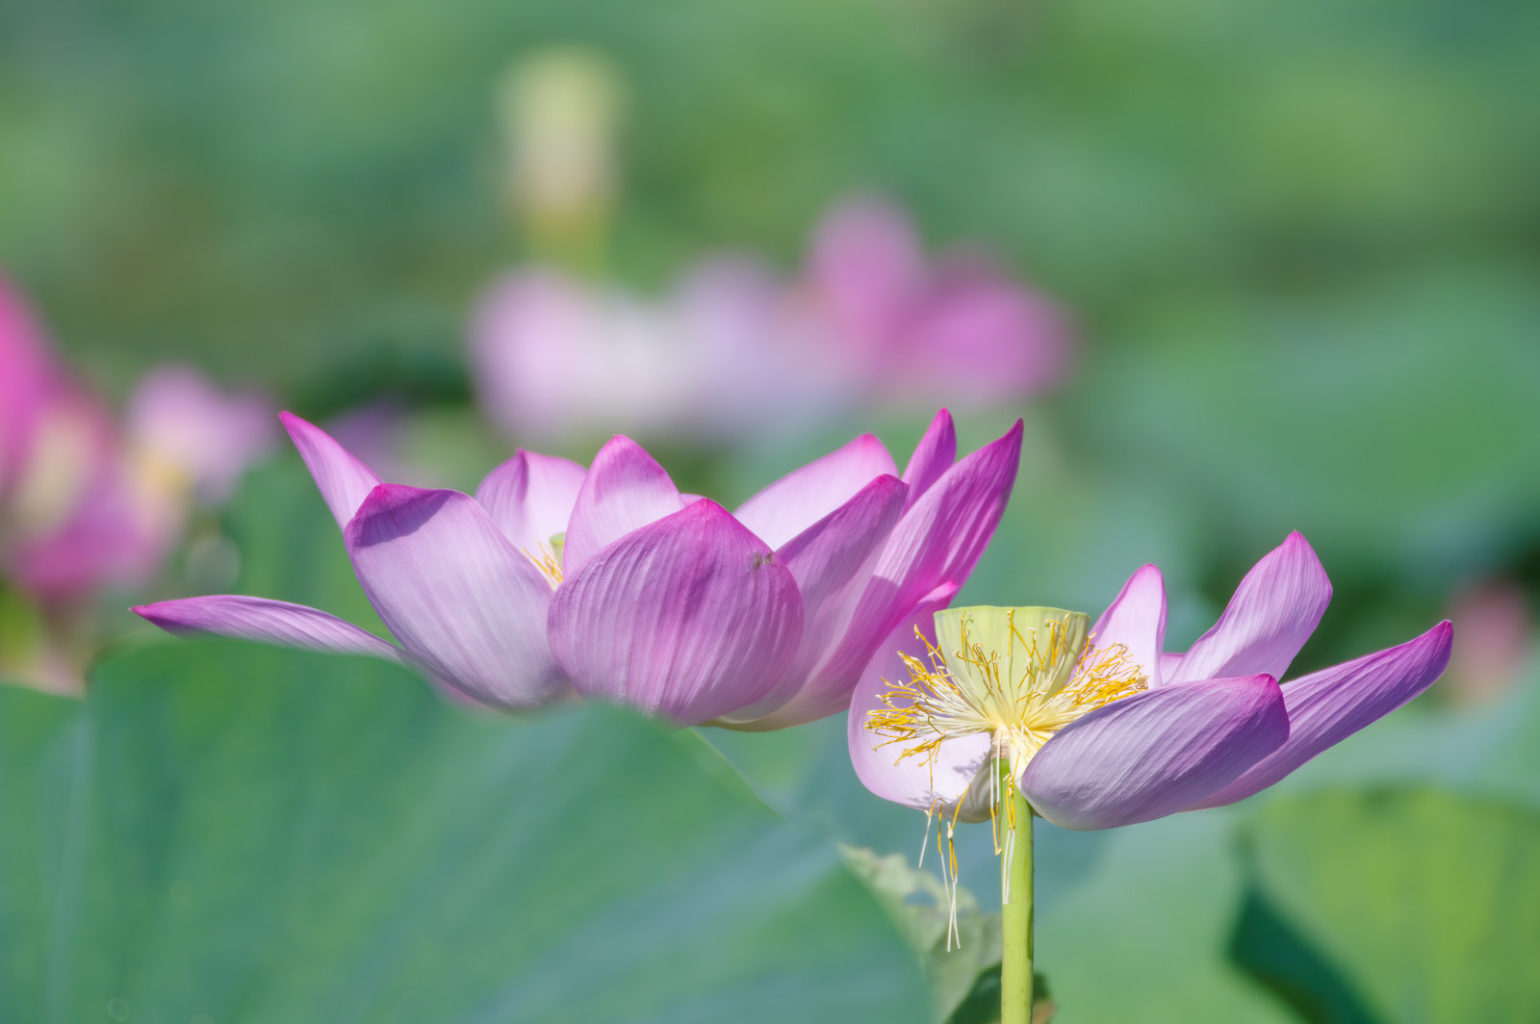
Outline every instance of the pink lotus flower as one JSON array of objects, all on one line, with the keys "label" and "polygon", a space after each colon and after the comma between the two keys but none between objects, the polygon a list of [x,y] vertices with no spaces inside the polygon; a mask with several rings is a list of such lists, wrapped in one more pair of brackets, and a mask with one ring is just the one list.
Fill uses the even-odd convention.
[{"label": "pink lotus flower", "polygon": [[[1087,637],[1087,617],[1054,609],[955,609],[939,614],[927,607],[893,634],[854,692],[848,746],[862,782],[880,797],[923,809],[949,808],[968,821],[988,816],[1000,762],[1035,812],[1068,829],[1098,829],[1134,824],[1182,811],[1233,803],[1270,786],[1314,756],[1420,694],[1439,677],[1449,659],[1452,629],[1448,620],[1406,643],[1283,683],[1278,682],[1319,621],[1332,593],[1326,574],[1306,540],[1296,532],[1248,573],[1215,626],[1183,653],[1163,652],[1166,598],[1160,569],[1150,564],[1136,571]],[[940,650],[927,647],[939,631]]]},{"label": "pink lotus flower", "polygon": [[1022,425],[956,463],[952,420],[940,412],[901,474],[879,440],[866,434],[767,487],[732,514],[713,501],[680,493],[661,466],[634,442],[619,435],[604,445],[587,470],[568,460],[521,451],[486,477],[474,495],[385,484],[324,432],[288,413],[283,420],[340,527],[360,583],[400,646],[317,609],[240,595],[190,598],[135,608],[145,619],[174,632],[207,632],[313,649],[376,656],[413,665],[441,684],[485,704],[520,710],[561,698],[570,687],[585,697],[626,704],[681,724],[713,723],[748,729],[777,728],[826,716],[848,706],[852,688],[882,639],[923,604],[953,593],[972,569],[999,521],[1017,469]]},{"label": "pink lotus flower", "polygon": [[1016,400],[1048,391],[1067,374],[1072,354],[1070,333],[1063,314],[1049,301],[1006,275],[989,255],[976,249],[953,250],[929,265],[912,224],[900,208],[877,197],[855,197],[835,206],[818,225],[804,275],[804,288],[835,347],[845,352],[872,397],[882,400],[984,404]]},{"label": "pink lotus flower", "polygon": [[52,352],[21,297],[0,278],[0,572],[46,603],[75,602],[101,587],[140,584],[153,574],[178,536],[193,499],[218,500],[226,494],[239,474],[270,443],[270,407],[258,397],[224,395],[191,369],[165,368],[147,375],[132,400],[128,428],[120,431],[106,405],[69,377]]}]

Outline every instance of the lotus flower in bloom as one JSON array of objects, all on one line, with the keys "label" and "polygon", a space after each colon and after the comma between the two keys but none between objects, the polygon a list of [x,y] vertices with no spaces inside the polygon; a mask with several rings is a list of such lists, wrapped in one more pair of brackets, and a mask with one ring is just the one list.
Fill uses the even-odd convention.
[{"label": "lotus flower in bloom", "polygon": [[1330,598],[1331,586],[1310,545],[1296,532],[1246,575],[1218,622],[1184,653],[1163,652],[1166,595],[1160,570],[1151,564],[1136,571],[1091,631],[1087,616],[1051,608],[923,610],[893,637],[865,674],[853,697],[848,741],[856,771],[869,790],[888,799],[928,810],[944,808],[969,821],[988,817],[1003,763],[1036,813],[1068,829],[1098,829],[1138,823],[1181,811],[1229,804],[1270,786],[1322,751],[1419,695],[1440,676],[1449,659],[1452,629],[1448,620],[1406,643],[1283,683],[1278,681],[1315,628]]},{"label": "lotus flower in bloom", "polygon": [[606,442],[587,471],[571,461],[521,451],[490,474],[474,494],[382,484],[375,474],[316,427],[285,413],[284,421],[339,526],[362,587],[400,646],[316,609],[252,597],[216,596],[167,601],[134,610],[173,632],[208,632],[312,649],[370,655],[405,662],[476,701],[514,710],[559,699],[571,687],[585,697],[623,703],[682,724],[714,723],[748,729],[779,728],[842,711],[865,665],[896,625],[956,592],[994,532],[1016,474],[1022,425],[957,462],[951,417],[943,410],[933,422],[901,475],[878,439],[865,435],[763,489],[732,514],[713,501],[680,493],[661,466],[624,435]]},{"label": "lotus flower in bloom", "polygon": [[226,495],[244,468],[268,446],[272,432],[270,407],[260,397],[224,395],[193,370],[164,367],[145,376],[131,401],[127,429],[119,429],[106,405],[71,378],[54,356],[21,297],[0,278],[0,571],[39,599],[51,603],[78,601],[102,586],[140,584],[154,572],[179,533],[193,499],[217,501]]}]

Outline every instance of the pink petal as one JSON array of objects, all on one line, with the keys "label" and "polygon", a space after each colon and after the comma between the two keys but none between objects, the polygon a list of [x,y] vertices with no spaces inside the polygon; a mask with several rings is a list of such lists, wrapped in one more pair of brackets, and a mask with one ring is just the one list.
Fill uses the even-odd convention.
[{"label": "pink petal", "polygon": [[212,634],[290,647],[334,653],[366,655],[399,662],[403,660],[401,651],[389,642],[333,615],[307,606],[240,595],[218,595],[174,600],[133,607],[133,611],[157,626],[175,634]]},{"label": "pink petal", "polygon": [[814,668],[825,660],[843,637],[855,600],[870,578],[872,562],[902,510],[908,488],[894,476],[881,476],[869,483],[850,500],[777,550],[776,559],[790,571],[802,596],[804,625],[798,653],[784,676],[761,700],[721,722],[751,729],[777,729],[821,718],[847,708],[850,700],[850,681],[813,675]]},{"label": "pink petal", "polygon": [[480,404],[490,418],[512,436],[555,436],[588,419],[593,407],[585,399],[587,374],[597,369],[595,355],[605,350],[606,303],[582,284],[554,270],[536,269],[505,275],[478,299],[470,326],[470,357]]},{"label": "pink petal", "polygon": [[1050,303],[1006,277],[984,253],[957,253],[943,260],[906,319],[902,348],[886,364],[895,385],[910,394],[950,395],[974,403],[997,402],[1042,392],[1062,378],[1069,365],[1070,346],[1064,318]]},{"label": "pink petal", "polygon": [[782,674],[796,651],[802,628],[801,600],[791,574],[754,535],[717,504],[702,499],[671,515],[637,529],[592,557],[583,569],[560,587],[550,609],[550,639],[558,662],[584,696],[626,704],[687,726],[730,714],[758,700]]},{"label": "pink petal", "polygon": [[839,678],[856,678],[872,657],[878,642],[903,620],[909,617],[925,595],[946,583],[961,587],[992,537],[1006,506],[1018,467],[1023,425],[1019,419],[1007,434],[956,463],[905,513],[892,531],[878,559],[873,578],[858,603],[843,641],[823,670]]},{"label": "pink petal", "polygon": [[344,528],[380,480],[371,470],[321,429],[287,411],[280,413],[280,419],[307,466],[316,484],[339,526]]},{"label": "pink petal", "polygon": [[475,497],[516,548],[534,552],[556,534],[565,532],[586,472],[582,466],[568,459],[519,450],[515,455],[488,474],[476,491]]},{"label": "pink petal", "polygon": [[877,477],[885,475],[897,476],[897,468],[887,450],[875,436],[866,433],[834,451],[794,471],[766,487],[743,504],[736,512],[737,519],[772,547],[779,547],[845,503],[859,490]]},{"label": "pink petal", "polygon": [[912,224],[900,209],[877,197],[858,197],[846,200],[825,215],[817,227],[806,273],[812,286],[830,308],[841,331],[843,344],[868,348],[874,357],[896,317],[903,313],[914,293],[924,285],[926,271],[923,254]]},{"label": "pink petal", "polygon": [[1160,654],[1164,636],[1166,609],[1166,597],[1161,571],[1154,564],[1147,564],[1133,574],[1092,629],[1092,642],[1103,652],[1116,645],[1123,645],[1130,663],[1141,667],[1147,678],[1146,686],[1152,689],[1160,684]]},{"label": "pink petal", "polygon": [[1271,676],[1255,675],[1162,687],[1113,702],[1068,725],[1047,742],[1029,762],[1019,783],[1036,812],[1063,828],[1100,829],[1147,821],[1189,808],[1227,784],[1286,742],[1290,723],[1278,685]]},{"label": "pink petal", "polygon": [[1281,677],[1319,622],[1331,597],[1331,585],[1315,553],[1303,536],[1295,532],[1254,566],[1240,584],[1216,625],[1195,642],[1169,681],[1182,682],[1226,676],[1265,674]]},{"label": "pink petal", "polygon": [[983,733],[943,742],[933,765],[916,757],[900,758],[902,745],[886,743],[888,737],[868,730],[871,712],[884,707],[881,698],[889,689],[888,683],[907,682],[910,676],[898,652],[924,659],[928,650],[914,632],[917,626],[934,642],[933,614],[949,602],[957,589],[949,585],[927,598],[917,613],[886,636],[853,692],[847,727],[848,746],[855,771],[867,789],[886,800],[927,811],[939,804],[950,809],[963,795],[993,749],[990,738]]},{"label": "pink petal", "polygon": [[680,494],[664,469],[634,441],[622,435],[612,438],[598,452],[577,494],[566,532],[563,567],[566,578],[574,577],[601,548],[638,528],[678,511],[684,505]]},{"label": "pink petal", "polygon": [[1283,684],[1282,692],[1290,723],[1288,742],[1224,788],[1203,800],[1200,806],[1209,807],[1235,802],[1274,784],[1313,757],[1421,694],[1442,674],[1449,660],[1453,626],[1446,620],[1428,632],[1408,642]]},{"label": "pink petal", "polygon": [[21,294],[0,275],[0,498],[4,496],[26,470],[25,462],[40,415],[64,381],[36,319]]},{"label": "pink petal", "polygon": [[926,491],[952,466],[955,460],[957,444],[954,424],[950,412],[944,408],[939,410],[919,442],[904,471],[903,480],[909,487],[908,503],[912,505]]},{"label": "pink petal", "polygon": [[534,564],[514,547],[473,499],[461,493],[382,485],[372,491],[343,533],[360,582],[382,619],[409,653],[433,674],[483,703],[510,708],[529,708],[558,696],[564,683],[552,660],[544,629],[552,588]]},{"label": "pink petal", "polygon": [[51,395],[21,484],[23,496],[35,485],[30,473],[55,471],[63,478],[11,506],[11,522],[0,525],[0,574],[45,601],[79,602],[104,586],[140,587],[154,575],[182,523],[182,508],[176,501],[156,501],[132,477],[127,456],[116,438],[105,408],[84,392],[68,389]]}]

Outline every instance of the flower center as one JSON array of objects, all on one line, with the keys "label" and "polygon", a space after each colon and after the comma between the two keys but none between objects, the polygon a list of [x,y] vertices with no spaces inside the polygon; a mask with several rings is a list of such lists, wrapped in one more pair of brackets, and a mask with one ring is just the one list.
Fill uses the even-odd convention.
[{"label": "flower center", "polygon": [[1006,762],[1014,779],[1056,731],[1097,708],[1147,688],[1144,670],[1131,662],[1125,645],[1098,646],[1087,632],[1088,616],[1058,609],[977,607],[946,610],[935,615],[939,647],[926,640],[927,658],[902,654],[910,679],[890,683],[881,708],[871,711],[867,728],[885,738],[879,746],[898,745],[898,761],[913,757],[933,766],[945,740],[982,733],[992,737],[996,758]]},{"label": "flower center", "polygon": [[564,580],[562,561],[565,533],[554,534],[548,541],[539,543],[533,552],[526,547],[519,550],[537,567],[546,578],[554,591]]}]

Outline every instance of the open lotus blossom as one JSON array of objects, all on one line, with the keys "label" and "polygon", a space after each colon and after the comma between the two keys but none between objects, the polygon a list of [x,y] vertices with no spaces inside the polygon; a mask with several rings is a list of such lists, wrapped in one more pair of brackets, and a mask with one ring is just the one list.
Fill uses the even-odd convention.
[{"label": "open lotus blossom", "polygon": [[169,601],[134,609],[147,619],[173,632],[208,632],[312,649],[377,656],[410,664],[445,686],[485,704],[521,710],[559,699],[571,689],[586,697],[629,705],[675,722],[767,730],[809,721],[849,707],[851,690],[878,647],[900,622],[951,597],[974,566],[997,525],[1017,471],[1022,425],[959,461],[951,416],[939,412],[901,474],[881,442],[867,434],[769,485],[732,513],[710,500],[680,493],[664,469],[631,439],[618,435],[603,446],[587,470],[568,460],[521,451],[483,480],[475,495],[386,484],[320,429],[286,413],[283,420],[339,526],[363,589],[398,644],[314,608],[252,597],[212,596]]},{"label": "open lotus blossom", "polygon": [[0,573],[40,601],[52,604],[77,602],[103,587],[141,584],[156,572],[196,501],[215,502],[225,497],[243,471],[271,443],[271,407],[260,396],[224,394],[190,368],[164,367],[145,375],[131,400],[126,426],[119,427],[106,403],[75,381],[56,357],[21,296],[0,277]]},{"label": "open lotus blossom", "polygon": [[1012,779],[1035,813],[1065,828],[1096,829],[1134,824],[1182,811],[1233,803],[1270,786],[1322,751],[1419,695],[1441,675],[1450,655],[1452,628],[1448,620],[1406,643],[1279,684],[1279,680],[1317,625],[1332,594],[1327,576],[1307,541],[1295,532],[1247,573],[1218,622],[1184,653],[1163,652],[1166,600],[1162,575],[1154,564],[1138,569],[1092,629],[1086,615],[1045,608],[924,610],[899,630],[869,668],[853,698],[848,741],[855,768],[867,788],[888,799],[927,810],[944,808],[965,821],[988,817],[1000,791],[996,779]]},{"label": "open lotus blossom", "polygon": [[862,782],[877,795],[943,816],[936,843],[947,842],[943,864],[953,904],[949,942],[956,937],[956,859],[950,855],[953,823],[992,818],[1002,877],[1001,1021],[1026,1024],[1033,1004],[1032,821],[1034,814],[1073,830],[1109,828],[1237,801],[1271,785],[1322,751],[1422,693],[1445,670],[1453,631],[1447,620],[1412,641],[1280,684],[1278,680],[1319,623],[1332,590],[1309,543],[1296,532],[1246,575],[1218,622],[1184,653],[1163,652],[1166,600],[1160,569],[1149,564],[1136,571],[1093,628],[1085,614],[1045,607],[922,609],[894,634],[854,691],[847,735],[853,763]]}]

